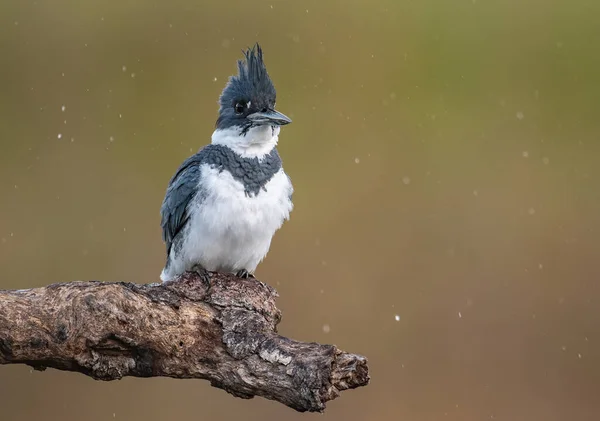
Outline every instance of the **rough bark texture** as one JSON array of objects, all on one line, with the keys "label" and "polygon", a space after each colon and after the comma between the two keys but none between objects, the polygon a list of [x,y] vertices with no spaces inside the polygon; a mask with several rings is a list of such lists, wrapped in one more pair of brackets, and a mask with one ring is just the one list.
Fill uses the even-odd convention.
[{"label": "rough bark texture", "polygon": [[341,351],[334,346],[299,342],[278,335],[276,328],[282,315],[275,305],[276,290],[255,279],[243,279],[212,273],[210,286],[194,274],[189,273],[175,281],[163,284],[149,284],[82,282],[60,283],[37,289],[0,291],[0,364],[23,363],[42,370],[47,367],[83,373],[98,380],[115,380],[127,376],[146,377],[157,376],[206,379],[213,385],[241,398],[251,398],[257,395],[280,402],[299,411],[324,411],[326,402],[337,397],[341,391],[367,385],[369,378],[366,358]]}]

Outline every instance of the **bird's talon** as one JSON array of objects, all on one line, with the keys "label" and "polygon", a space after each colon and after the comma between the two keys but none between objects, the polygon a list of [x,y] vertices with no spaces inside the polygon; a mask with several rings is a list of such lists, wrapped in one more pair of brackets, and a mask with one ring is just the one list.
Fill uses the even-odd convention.
[{"label": "bird's talon", "polygon": [[240,269],[236,274],[236,276],[243,279],[254,278],[254,275],[250,273],[245,269]]},{"label": "bird's talon", "polygon": [[210,274],[207,270],[202,267],[198,265],[195,265],[191,270],[191,271],[196,273],[201,279],[201,280],[209,285],[210,285]]}]

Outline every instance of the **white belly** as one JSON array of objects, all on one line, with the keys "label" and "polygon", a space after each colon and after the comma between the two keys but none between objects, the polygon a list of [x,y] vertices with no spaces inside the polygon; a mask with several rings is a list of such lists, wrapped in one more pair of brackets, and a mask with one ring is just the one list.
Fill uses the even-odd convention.
[{"label": "white belly", "polygon": [[210,271],[233,272],[244,269],[252,273],[268,252],[273,235],[288,217],[293,207],[290,197],[293,189],[287,174],[281,168],[256,196],[245,195],[243,184],[233,178],[227,170],[221,172],[204,164],[201,169],[201,183],[199,187],[204,196],[191,203],[189,211],[192,216],[186,228],[186,238],[179,253],[173,260],[169,272],[181,273],[198,264]]}]

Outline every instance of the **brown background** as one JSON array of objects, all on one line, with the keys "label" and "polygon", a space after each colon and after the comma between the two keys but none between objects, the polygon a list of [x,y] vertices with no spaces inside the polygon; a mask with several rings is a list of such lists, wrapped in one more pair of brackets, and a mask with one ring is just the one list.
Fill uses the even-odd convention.
[{"label": "brown background", "polygon": [[[275,237],[268,259],[259,268],[257,277],[277,287],[284,316],[280,332],[297,339],[330,343],[368,356],[373,378],[370,387],[345,393],[329,405],[325,420],[600,420],[600,306],[598,239],[600,234],[599,145],[600,3],[594,0],[552,1],[531,0],[315,1],[57,1],[3,0],[0,4],[0,266],[0,288],[26,288],[62,281],[95,279],[146,282],[157,280],[165,258],[159,230],[159,209],[168,180],[182,160],[209,141],[217,111],[216,100],[243,47],[260,40],[278,92],[278,108],[295,121],[281,132],[280,151],[296,189],[293,217]],[[77,374],[53,371],[33,372],[26,366],[1,366],[0,371],[0,420],[257,420],[314,418],[262,399],[238,400],[200,381],[137,378],[102,384]]]}]

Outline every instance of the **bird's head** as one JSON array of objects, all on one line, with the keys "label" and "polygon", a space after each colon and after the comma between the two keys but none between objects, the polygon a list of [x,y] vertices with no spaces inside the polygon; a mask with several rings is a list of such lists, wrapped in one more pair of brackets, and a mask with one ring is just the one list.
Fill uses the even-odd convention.
[{"label": "bird's head", "polygon": [[276,90],[267,72],[263,59],[262,48],[257,44],[252,48],[244,51],[244,60],[238,60],[238,75],[231,76],[219,99],[219,116],[216,123],[216,129],[213,135],[213,143],[225,144],[243,155],[261,155],[260,151],[266,148],[271,149],[277,142],[280,126],[291,123],[291,119],[275,110],[276,96]]}]

